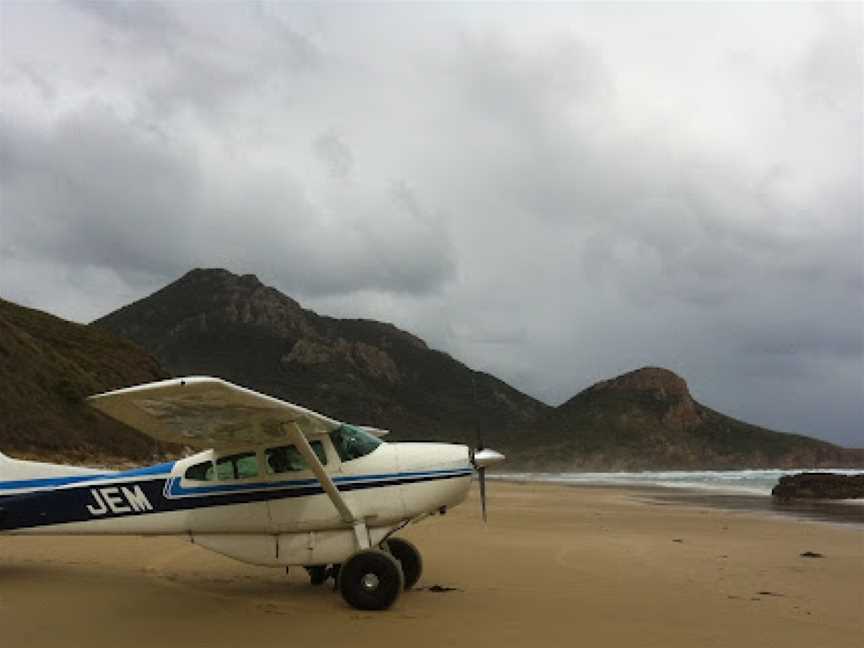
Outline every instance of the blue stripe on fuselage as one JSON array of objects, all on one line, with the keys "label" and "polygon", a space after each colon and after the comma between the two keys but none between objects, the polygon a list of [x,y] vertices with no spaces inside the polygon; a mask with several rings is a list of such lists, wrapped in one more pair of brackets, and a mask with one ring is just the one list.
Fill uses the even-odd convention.
[{"label": "blue stripe on fuselage", "polygon": [[[323,488],[316,479],[297,480],[251,484],[232,484],[204,487],[193,493],[188,492],[178,497],[168,495],[171,483],[180,478],[168,479],[153,479],[78,486],[10,495],[0,498],[0,531],[4,531],[75,522],[213,507],[324,494]],[[469,476],[474,471],[468,467],[461,469],[367,475],[336,477],[339,490],[343,492]],[[93,491],[112,487],[132,489],[140,488],[152,506],[152,510],[143,511],[111,512],[98,516],[91,514],[86,507],[94,505]],[[217,489],[228,486],[237,487],[231,491]]]},{"label": "blue stripe on fuselage", "polygon": [[170,462],[142,468],[119,472],[97,473],[86,475],[73,475],[58,477],[18,480],[0,481],[0,495],[3,491],[14,490],[52,488],[101,480],[120,480],[145,476],[169,475],[173,469],[175,462]]},{"label": "blue stripe on fuselage", "polygon": [[[187,497],[268,490],[274,489],[279,490],[312,487],[316,487],[323,492],[316,478],[309,479],[266,482],[249,482],[241,484],[224,484],[187,487],[183,486],[179,477],[173,477],[167,483],[165,493],[168,498]],[[365,475],[337,476],[332,479],[340,490],[350,490],[349,485],[361,483],[375,482],[374,486],[381,486],[388,485],[392,482],[399,482],[409,479],[433,477],[445,478],[444,477],[468,475],[472,473],[472,468],[460,468],[460,469],[391,473]]]}]

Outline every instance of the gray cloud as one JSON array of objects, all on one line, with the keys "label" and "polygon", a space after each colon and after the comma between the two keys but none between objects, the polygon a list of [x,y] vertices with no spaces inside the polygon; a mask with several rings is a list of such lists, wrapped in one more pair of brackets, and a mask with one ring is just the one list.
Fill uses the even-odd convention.
[{"label": "gray cloud", "polygon": [[312,144],[314,151],[331,175],[336,179],[345,180],[349,178],[354,165],[353,154],[351,150],[336,133],[329,131],[316,136]]},{"label": "gray cloud", "polygon": [[165,5],[157,2],[89,2],[85,0],[64,0],[69,6],[104,23],[111,30],[104,33],[106,45],[113,38],[130,37],[138,47],[163,45],[182,31],[178,22]]},{"label": "gray cloud", "polygon": [[261,268],[262,273],[290,278],[286,289],[323,293],[370,289],[421,293],[438,289],[452,271],[448,235],[434,219],[421,220],[390,199],[387,191],[334,222],[307,200],[297,181],[281,173],[247,174],[235,163],[230,188],[219,187],[194,160],[195,150],[120,120],[109,110],[91,107],[55,125],[50,135],[25,131],[0,121],[0,143],[4,151],[4,231],[16,248],[37,259],[110,268],[123,275],[150,271],[168,279],[194,266],[220,265]]},{"label": "gray cloud", "polygon": [[433,345],[550,402],[562,401],[596,380],[646,364],[665,365],[685,376],[702,402],[755,423],[861,445],[864,415],[864,272],[861,18],[847,7],[769,6],[633,7],[631,20],[604,6],[341,8],[264,4],[211,7],[146,3],[6,5],[0,54],[0,291],[7,297],[85,321],[151,291],[194,266],[218,266],[253,273],[322,312],[389,320],[419,333]]}]

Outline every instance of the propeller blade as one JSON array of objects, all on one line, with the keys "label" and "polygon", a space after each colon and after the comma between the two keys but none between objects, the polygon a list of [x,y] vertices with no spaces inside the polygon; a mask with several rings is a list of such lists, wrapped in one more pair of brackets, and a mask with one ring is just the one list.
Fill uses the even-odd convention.
[{"label": "propeller blade", "polygon": [[479,476],[480,496],[483,522],[487,524],[486,487],[485,479],[486,475],[486,467],[482,467],[478,469]]},{"label": "propeller blade", "polygon": [[482,439],[478,437],[478,448],[469,450],[470,462],[477,471],[480,490],[482,517],[485,524],[487,521],[486,482],[486,470],[487,466],[496,464],[504,461],[505,456],[491,449],[485,449]]}]

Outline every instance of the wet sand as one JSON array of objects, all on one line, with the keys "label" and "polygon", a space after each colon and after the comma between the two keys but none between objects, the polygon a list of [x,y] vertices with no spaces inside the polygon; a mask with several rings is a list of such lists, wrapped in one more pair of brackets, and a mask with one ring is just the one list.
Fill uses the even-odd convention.
[{"label": "wet sand", "polygon": [[802,500],[779,501],[768,495],[762,496],[758,495],[702,492],[673,488],[657,488],[648,493],[650,501],[657,503],[684,504],[736,511],[748,511],[766,515],[825,522],[840,525],[850,525],[864,532],[864,501]]},{"label": "wet sand", "polygon": [[[192,646],[288,645],[533,646],[809,646],[858,646],[864,633],[864,533],[861,529],[708,508],[676,502],[659,502],[637,490],[490,483],[490,522],[484,529],[476,497],[444,517],[407,529],[403,535],[415,541],[424,553],[425,571],[416,591],[407,592],[391,610],[379,614],[352,610],[329,587],[310,587],[301,569],[284,572],[244,565],[205,551],[177,538],[46,538],[0,537],[0,624],[4,645],[20,647],[145,645]],[[428,591],[433,584],[456,588],[447,592]],[[821,553],[823,558],[800,557],[806,551]]]}]

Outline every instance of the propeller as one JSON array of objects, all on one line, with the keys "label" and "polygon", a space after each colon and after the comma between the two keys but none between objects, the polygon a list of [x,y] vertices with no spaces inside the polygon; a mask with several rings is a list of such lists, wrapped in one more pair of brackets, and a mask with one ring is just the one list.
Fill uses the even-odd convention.
[{"label": "propeller", "polygon": [[[478,468],[479,483],[481,503],[482,518],[485,524],[487,521],[486,487],[486,469],[485,465],[480,465]],[[478,442],[477,451],[481,456],[485,449],[482,436],[478,436]]]},{"label": "propeller", "polygon": [[486,484],[486,469],[489,465],[493,465],[506,459],[504,455],[493,450],[484,448],[482,437],[478,437],[478,448],[470,450],[470,460],[475,469],[478,473],[480,492],[482,516],[484,523],[487,523]]},{"label": "propeller", "polygon": [[[482,517],[485,524],[487,521],[486,488],[486,470],[487,466],[496,464],[504,460],[506,456],[493,450],[487,450],[484,445],[482,436],[476,426],[477,436],[478,440],[477,449],[469,449],[469,455],[470,461],[478,473],[480,492]],[[477,402],[476,374],[472,374],[472,395],[475,406]]]}]

